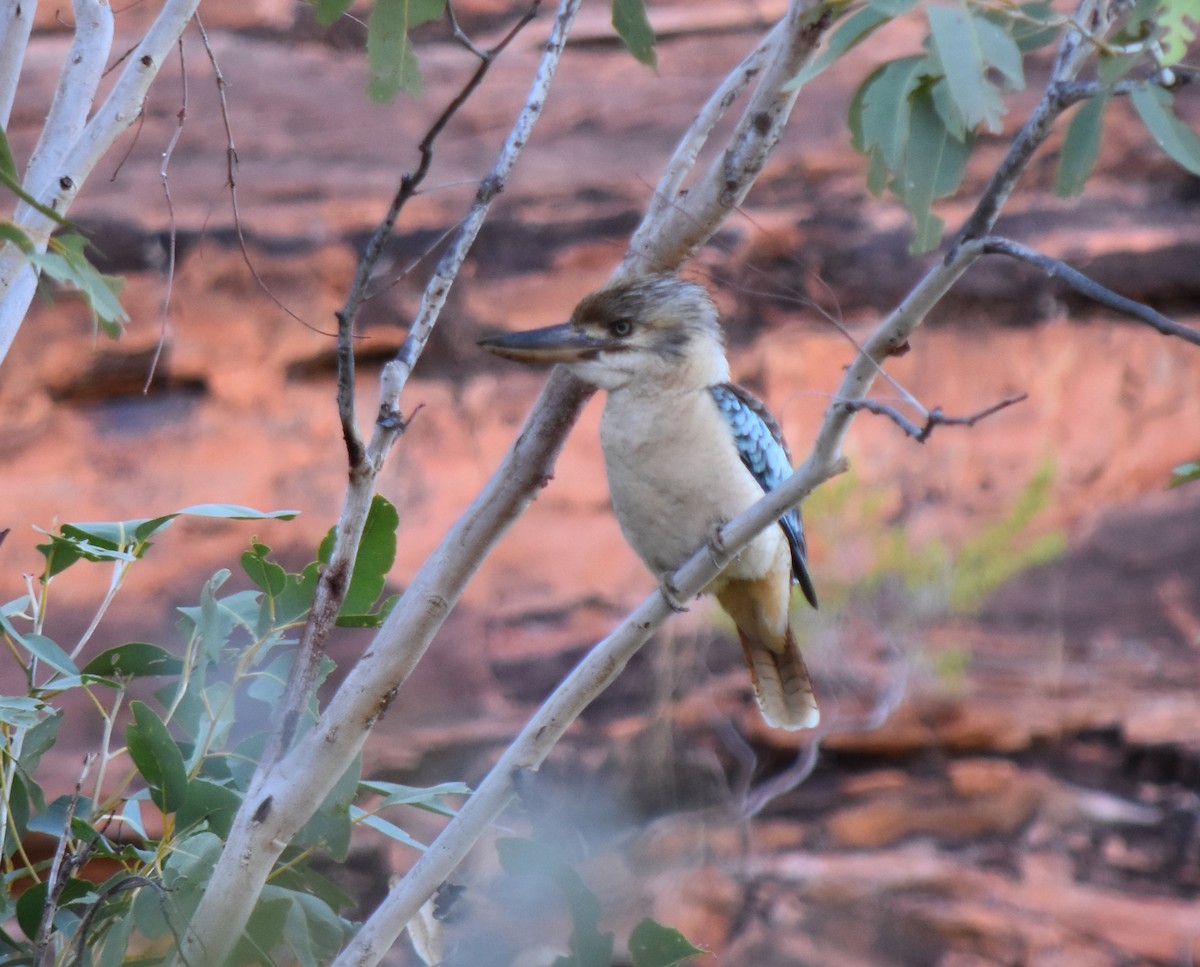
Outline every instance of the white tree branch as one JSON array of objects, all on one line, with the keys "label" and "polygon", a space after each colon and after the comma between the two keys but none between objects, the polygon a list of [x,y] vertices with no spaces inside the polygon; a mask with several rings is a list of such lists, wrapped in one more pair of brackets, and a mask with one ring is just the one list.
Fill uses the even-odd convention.
[{"label": "white tree branch", "polygon": [[7,129],[32,26],[36,12],[37,0],[29,0],[23,3],[7,2],[0,12],[0,128]]},{"label": "white tree branch", "polygon": [[[48,114],[26,170],[23,188],[36,197],[45,193],[50,180],[62,165],[70,148],[76,143],[87,122],[112,44],[114,21],[111,6],[98,0],[74,0],[75,31],[73,41],[64,63]],[[29,214],[26,205],[17,208],[16,219],[20,221]]]},{"label": "white tree branch", "polygon": [[[130,55],[108,96],[79,132],[75,130],[76,110],[68,105],[58,113],[64,121],[61,135],[44,135],[39,141],[41,156],[49,160],[37,167],[42,184],[27,183],[25,187],[43,204],[63,216],[99,160],[140,113],[149,87],[194,13],[200,0],[167,0],[145,36]],[[0,364],[4,359],[26,314],[36,288],[36,273],[11,243],[0,254]],[[72,55],[78,51],[88,65],[103,64],[112,35],[101,24],[94,29],[84,26],[98,17],[92,7],[102,5],[85,0],[80,4],[89,16],[77,23],[76,43],[72,45]],[[55,222],[26,205],[19,205],[13,220],[30,236],[39,251],[44,251]],[[81,90],[94,91],[99,78],[89,84],[81,77],[72,77],[71,83]],[[73,65],[67,64],[64,69],[64,82]]]},{"label": "white tree branch", "polygon": [[[680,145],[656,194],[656,198],[636,231],[617,275],[622,276],[674,270],[700,247],[747,194],[777,144],[801,88],[787,89],[787,85],[814,55],[830,22],[829,12],[816,13],[821,4],[815,0],[792,0],[783,20],[718,89]],[[716,121],[739,91],[756,75],[758,82],[723,151],[697,183],[684,192],[679,187]]]}]

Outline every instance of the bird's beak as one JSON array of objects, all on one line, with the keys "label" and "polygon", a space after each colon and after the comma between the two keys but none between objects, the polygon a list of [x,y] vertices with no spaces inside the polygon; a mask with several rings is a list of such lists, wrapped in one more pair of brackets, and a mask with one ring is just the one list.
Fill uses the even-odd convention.
[{"label": "bird's beak", "polygon": [[524,362],[569,363],[591,358],[613,345],[612,340],[588,334],[572,323],[564,323],[559,325],[490,337],[479,341],[478,346],[503,358]]}]

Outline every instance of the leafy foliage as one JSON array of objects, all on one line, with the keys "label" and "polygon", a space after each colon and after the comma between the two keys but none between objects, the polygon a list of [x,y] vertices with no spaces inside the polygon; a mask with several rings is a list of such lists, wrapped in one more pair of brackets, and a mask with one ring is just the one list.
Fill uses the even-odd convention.
[{"label": "leafy foliage", "polygon": [[[108,335],[117,337],[128,317],[116,296],[124,283],[119,278],[99,272],[90,262],[84,252],[87,242],[78,232],[70,231],[51,238],[45,251],[40,251],[28,234],[12,221],[0,220],[0,246],[5,242],[13,244],[44,277],[77,290],[87,302],[96,320]],[[13,156],[4,131],[0,128],[0,182],[22,201],[61,226],[69,225],[57,212],[39,202],[21,187]]]},{"label": "leafy foliage", "polygon": [[[980,132],[999,133],[1005,113],[1004,95],[1024,88],[1024,60],[1029,54],[1057,38],[1066,20],[1043,1],[999,6],[970,0],[959,4],[929,4],[924,11],[927,28],[925,52],[882,63],[861,83],[850,106],[849,121],[853,146],[868,157],[868,188],[877,195],[889,190],[906,208],[914,221],[913,254],[929,251],[939,245],[945,226],[931,207],[958,189]],[[1192,173],[1200,173],[1200,139],[1174,112],[1171,65],[1180,63],[1195,35],[1194,25],[1200,17],[1200,0],[1140,0],[1111,38],[1096,37],[1098,89],[1075,113],[1062,148],[1055,190],[1064,197],[1080,193],[1092,171],[1099,148],[1104,115],[1119,84],[1125,84],[1136,110],[1151,136],[1172,159]],[[853,11],[833,32],[825,52],[792,81],[793,86],[808,82],[840,55],[913,6],[906,0],[874,0]]]},{"label": "leafy foliage", "polygon": [[[209,503],[160,516],[113,522],[64,524],[39,545],[44,561],[36,599],[27,594],[0,607],[0,629],[29,686],[26,694],[0,697],[0,791],[6,804],[0,819],[3,870],[10,889],[0,896],[0,923],[15,918],[24,940],[0,932],[0,948],[28,960],[47,916],[53,949],[86,949],[92,965],[121,965],[131,950],[172,942],[193,912],[247,789],[264,736],[250,725],[267,722],[284,686],[296,631],[306,620],[319,569],[317,561],[292,574],[271,559],[269,547],[255,540],[242,559],[251,590],[230,590],[232,574],[221,569],[203,585],[197,605],[180,608],[181,648],[132,641],[83,658],[90,632],[74,647],[61,646],[44,633],[53,585],[65,571],[81,563],[110,567],[114,593],[130,567],[145,556],[157,536],[181,515],[214,519],[288,519],[295,513]],[[369,826],[399,842],[425,848],[386,814],[411,807],[453,816],[447,797],[470,793],[460,782],[425,789],[362,779],[355,760],[285,853],[276,876],[261,895],[231,964],[250,964],[281,955],[311,967],[327,962],[341,949],[353,926],[342,915],[351,900],[307,863],[317,851],[343,860],[356,825]],[[48,802],[36,776],[39,760],[54,745],[62,715],[54,699],[73,689],[85,691],[105,722],[90,796],[82,789]],[[352,623],[383,620],[374,607],[395,554],[396,508],[377,496],[364,534],[352,585]],[[55,874],[26,856],[24,843],[34,831],[59,838],[71,871],[103,859],[119,869],[99,886],[73,873]],[[126,702],[131,684],[155,685],[151,698]],[[124,746],[111,742],[123,720]],[[161,817],[150,824],[143,817],[147,809]],[[97,622],[111,601],[111,593],[100,606]],[[364,795],[370,808],[354,805]]]},{"label": "leafy foliage", "polygon": [[[912,249],[916,254],[935,248],[941,238],[945,224],[932,211],[933,202],[954,192],[960,184],[979,128],[998,132],[1004,112],[1003,93],[1024,87],[1023,55],[1031,40],[1024,28],[1033,5],[1008,9],[1005,16],[981,7],[928,5],[925,12],[929,30],[925,52],[884,63],[869,75],[856,92],[850,108],[849,121],[853,146],[869,158],[868,188],[877,195],[888,189],[903,203],[915,221]],[[830,47],[850,49],[910,5],[871,4],[836,30]],[[1053,39],[1053,30],[1037,37],[1039,45]]]}]

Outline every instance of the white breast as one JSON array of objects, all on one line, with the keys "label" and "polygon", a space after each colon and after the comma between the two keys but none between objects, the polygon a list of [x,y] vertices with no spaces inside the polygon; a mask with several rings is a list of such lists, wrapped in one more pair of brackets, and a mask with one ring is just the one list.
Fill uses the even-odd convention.
[{"label": "white breast", "polygon": [[[601,435],[613,506],[627,540],[656,576],[674,571],[706,543],[713,527],[734,517],[762,497],[762,489],[740,460],[733,438],[706,389],[671,393],[622,390],[610,392],[602,420]],[[759,536],[724,573],[732,577],[753,578],[765,575],[784,537],[779,527],[772,527]]]}]

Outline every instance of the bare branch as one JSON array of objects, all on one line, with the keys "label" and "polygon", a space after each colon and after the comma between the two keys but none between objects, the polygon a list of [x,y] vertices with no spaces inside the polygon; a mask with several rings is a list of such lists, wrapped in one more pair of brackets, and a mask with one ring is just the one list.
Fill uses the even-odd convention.
[{"label": "bare branch", "polygon": [[[814,0],[792,0],[784,18],[736,70],[734,80],[724,82],[682,141],[657,192],[655,202],[636,231],[617,275],[622,276],[674,270],[708,239],[732,209],[741,204],[775,147],[801,88],[788,89],[788,83],[814,55],[830,22],[829,11],[817,13],[821,5]],[[756,75],[760,78],[729,139],[726,149],[716,158],[699,183],[682,193],[679,187],[717,119]]]},{"label": "bare branch", "polygon": [[865,410],[874,414],[888,417],[908,435],[920,443],[927,442],[936,426],[964,426],[971,427],[994,413],[1028,399],[1028,393],[1021,393],[1006,398],[999,402],[967,416],[955,417],[945,415],[939,406],[927,413],[923,424],[919,425],[902,414],[894,407],[873,399],[841,400],[837,404],[855,411]]},{"label": "bare branch", "polygon": [[1177,322],[1145,305],[1118,294],[1096,282],[1068,264],[1004,237],[990,236],[983,239],[984,254],[1002,254],[1034,266],[1051,278],[1061,280],[1072,288],[1096,302],[1145,323],[1164,335],[1174,336],[1196,345],[1200,345],[1200,331]]},{"label": "bare branch", "polygon": [[179,58],[182,95],[176,126],[166,148],[162,154],[159,175],[167,207],[169,225],[166,276],[160,318],[160,332],[143,387],[143,394],[148,393],[165,345],[168,321],[176,269],[177,247],[177,226],[168,173],[170,162],[183,131],[188,114],[189,89],[188,85],[184,44],[182,34],[177,42]]},{"label": "bare branch", "polygon": [[6,3],[0,13],[0,128],[7,129],[12,107],[36,10],[36,2],[22,3]]},{"label": "bare branch", "polygon": [[[396,386],[396,362],[386,366],[381,383],[382,400],[370,448],[365,444],[357,425],[355,407],[354,321],[399,215],[429,173],[436,139],[481,83],[496,58],[534,17],[542,0],[536,0],[494,48],[479,54],[480,62],[474,73],[433,122],[418,146],[420,161],[416,170],[403,176],[386,214],[366,245],[344,305],[338,312],[338,410],[348,457],[349,480],[328,565],[322,570],[315,597],[276,716],[276,726],[261,761],[260,772],[270,767],[290,744],[315,687],[323,648],[344,600],[378,474],[393,443],[407,426],[398,406],[403,382]],[[398,354],[411,356],[407,369],[409,373],[436,323],[447,292],[487,213],[492,196],[482,203],[479,199],[492,184],[503,185],[544,103],[546,90],[536,83],[518,122],[522,137],[510,136],[490,174],[485,177],[471,211],[457,229],[453,243],[426,288],[421,310]],[[553,75],[552,69],[545,76],[546,86]]]}]

